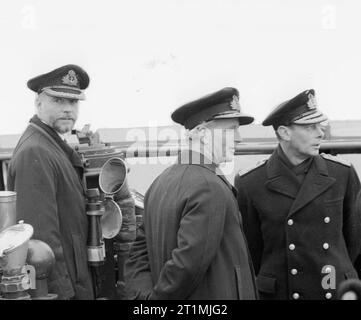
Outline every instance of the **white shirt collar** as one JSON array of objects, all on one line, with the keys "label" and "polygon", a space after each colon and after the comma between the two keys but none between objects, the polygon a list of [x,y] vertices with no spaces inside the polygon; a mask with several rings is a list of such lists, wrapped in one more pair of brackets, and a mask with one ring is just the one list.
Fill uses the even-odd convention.
[{"label": "white shirt collar", "polygon": [[57,133],[63,141],[66,141],[66,134],[60,134],[58,131]]}]

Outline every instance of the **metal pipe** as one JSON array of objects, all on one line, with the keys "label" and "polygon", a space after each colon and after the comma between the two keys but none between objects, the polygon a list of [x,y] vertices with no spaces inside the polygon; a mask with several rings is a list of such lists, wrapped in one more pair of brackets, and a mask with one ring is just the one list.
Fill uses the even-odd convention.
[{"label": "metal pipe", "polygon": [[[156,157],[154,156],[163,157],[176,156],[179,151],[186,148],[186,144],[175,144],[170,146],[168,145],[152,146],[147,145],[141,146],[134,146],[115,148],[115,151],[119,153],[121,157]],[[339,139],[335,140],[325,140],[321,145],[320,152],[332,150],[333,153],[338,154],[361,153],[361,139]],[[270,142],[251,142],[241,143],[236,146],[235,155],[252,154],[271,154],[277,145],[277,141],[272,141]],[[0,160],[10,160],[13,153],[9,152],[0,153]]]},{"label": "metal pipe", "polygon": [[[175,156],[183,149],[188,147],[184,144],[181,145],[167,146],[149,146],[129,147],[125,149],[117,149],[124,154],[126,158],[161,157],[166,157]],[[339,140],[337,141],[325,141],[321,144],[320,151],[329,153],[340,154],[361,153],[361,141],[343,140]],[[267,142],[261,143],[253,142],[251,143],[241,143],[236,146],[235,151],[235,155],[269,154],[271,154],[277,146],[278,142]]]},{"label": "metal pipe", "polygon": [[6,191],[0,191],[0,232],[4,229],[8,227],[16,224],[16,192]]}]

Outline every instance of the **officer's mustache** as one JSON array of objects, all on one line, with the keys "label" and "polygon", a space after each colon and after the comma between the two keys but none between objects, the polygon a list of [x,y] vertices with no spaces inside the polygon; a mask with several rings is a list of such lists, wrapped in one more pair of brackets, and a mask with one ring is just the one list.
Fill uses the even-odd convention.
[{"label": "officer's mustache", "polygon": [[58,120],[71,120],[75,122],[75,119],[72,117],[60,117],[62,118],[58,118]]}]

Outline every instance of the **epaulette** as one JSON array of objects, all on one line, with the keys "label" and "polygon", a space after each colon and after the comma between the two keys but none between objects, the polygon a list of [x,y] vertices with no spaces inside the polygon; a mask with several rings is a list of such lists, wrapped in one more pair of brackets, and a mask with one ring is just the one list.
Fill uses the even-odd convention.
[{"label": "epaulette", "polygon": [[352,163],[344,159],[337,157],[339,156],[330,155],[332,154],[321,153],[320,155],[325,159],[338,163],[339,163],[346,166],[351,167]]},{"label": "epaulette", "polygon": [[267,162],[268,158],[264,159],[263,159],[257,162],[256,165],[243,170],[243,169],[238,172],[239,177],[240,176],[243,176],[251,172],[265,164]]}]

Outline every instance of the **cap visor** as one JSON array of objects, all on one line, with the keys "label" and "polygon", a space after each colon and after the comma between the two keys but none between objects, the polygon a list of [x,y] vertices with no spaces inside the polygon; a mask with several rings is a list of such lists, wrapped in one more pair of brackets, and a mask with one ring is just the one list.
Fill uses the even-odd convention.
[{"label": "cap visor", "polygon": [[214,119],[227,119],[238,118],[239,120],[239,124],[242,125],[246,125],[251,123],[254,121],[254,117],[245,114],[239,113],[228,113],[230,114],[219,115],[214,117]]}]

